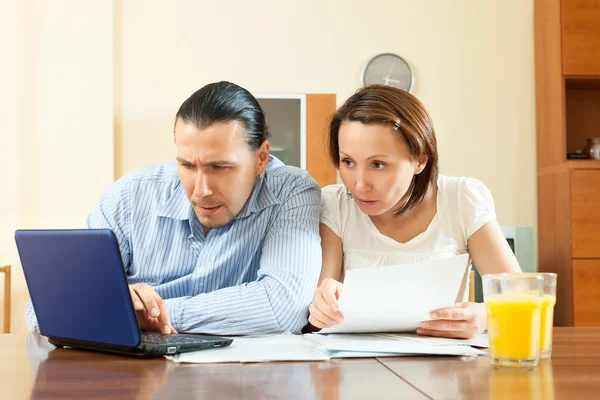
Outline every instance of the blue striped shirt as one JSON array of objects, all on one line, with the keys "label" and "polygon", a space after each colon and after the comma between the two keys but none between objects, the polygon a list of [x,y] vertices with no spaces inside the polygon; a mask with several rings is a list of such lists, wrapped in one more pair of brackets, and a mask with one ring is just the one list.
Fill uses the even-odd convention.
[{"label": "blue striped shirt", "polygon": [[[320,188],[306,171],[285,165],[272,156],[264,177],[257,180],[250,197],[241,212],[227,226],[211,230],[205,235],[179,180],[175,162],[169,162],[141,169],[125,175],[111,186],[87,219],[87,228],[109,228],[116,234],[129,283],[147,282],[165,300],[173,326],[177,331],[226,335],[275,333],[288,331],[298,333],[307,322],[307,308],[311,301],[321,268],[321,253],[319,232]],[[29,302],[26,317],[31,330],[37,329],[35,315]]]}]

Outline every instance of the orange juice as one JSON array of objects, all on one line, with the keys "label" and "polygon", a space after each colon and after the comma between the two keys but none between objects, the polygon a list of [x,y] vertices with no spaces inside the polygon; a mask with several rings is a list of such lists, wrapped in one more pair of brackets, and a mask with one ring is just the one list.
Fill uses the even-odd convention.
[{"label": "orange juice", "polygon": [[544,295],[542,298],[541,323],[540,350],[540,356],[549,356],[550,354],[552,340],[553,316],[554,306],[556,302],[556,297],[551,295]]},{"label": "orange juice", "polygon": [[513,295],[500,295],[488,297],[485,301],[488,317],[488,332],[490,343],[490,350],[495,363],[505,364],[510,365],[512,360],[517,364],[521,361],[532,361],[536,364],[539,353],[542,301],[540,296],[525,294],[515,294]]}]

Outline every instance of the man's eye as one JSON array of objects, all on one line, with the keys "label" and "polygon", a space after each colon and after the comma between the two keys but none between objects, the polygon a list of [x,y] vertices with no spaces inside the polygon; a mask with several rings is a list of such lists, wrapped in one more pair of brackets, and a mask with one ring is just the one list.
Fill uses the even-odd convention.
[{"label": "man's eye", "polygon": [[213,168],[216,170],[226,170],[228,167],[229,166],[213,165]]}]

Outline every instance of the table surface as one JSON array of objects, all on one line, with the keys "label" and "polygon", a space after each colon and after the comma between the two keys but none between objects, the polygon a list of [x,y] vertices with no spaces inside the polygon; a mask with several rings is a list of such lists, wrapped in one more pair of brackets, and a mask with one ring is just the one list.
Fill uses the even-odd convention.
[{"label": "table surface", "polygon": [[229,399],[276,398],[297,399],[393,398],[410,399],[555,399],[564,398],[575,399],[600,398],[600,328],[554,328],[553,359],[542,362],[537,368],[526,371],[492,367],[489,356],[469,357],[391,357],[360,359],[336,359],[326,362],[295,362],[240,364],[175,364],[164,359],[143,360],[69,349],[55,349],[41,335],[0,334],[0,399],[44,398],[48,399],[89,398],[131,399],[210,398]]}]

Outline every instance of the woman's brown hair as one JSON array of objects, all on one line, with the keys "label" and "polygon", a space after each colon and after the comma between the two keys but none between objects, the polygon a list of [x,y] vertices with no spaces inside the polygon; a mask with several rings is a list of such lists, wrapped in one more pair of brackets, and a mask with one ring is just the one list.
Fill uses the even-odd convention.
[{"label": "woman's brown hair", "polygon": [[426,156],[428,162],[422,172],[414,176],[410,186],[403,199],[402,204],[395,213],[395,217],[403,214],[422,201],[431,185],[436,184],[438,175],[438,162],[437,143],[433,123],[427,111],[421,102],[414,96],[403,90],[384,85],[369,85],[360,89],[343,104],[332,117],[329,129],[329,155],[335,166],[339,169],[339,130],[342,123],[355,121],[367,124],[383,124],[390,125],[402,140],[408,145],[409,151],[414,160]]}]

